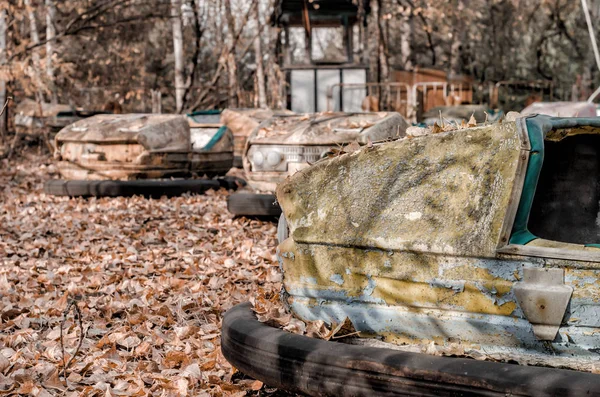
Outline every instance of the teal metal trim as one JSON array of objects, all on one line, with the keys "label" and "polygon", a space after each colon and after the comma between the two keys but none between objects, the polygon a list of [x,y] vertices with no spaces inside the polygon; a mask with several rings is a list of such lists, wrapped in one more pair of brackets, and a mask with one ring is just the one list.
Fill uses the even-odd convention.
[{"label": "teal metal trim", "polygon": [[544,133],[538,122],[537,118],[531,118],[526,120],[526,125],[528,136],[530,141],[531,149],[522,192],[518,208],[509,243],[512,244],[524,245],[537,238],[527,229],[528,221],[544,157]]},{"label": "teal metal trim", "polygon": [[222,112],[222,110],[216,109],[212,109],[210,110],[203,110],[195,111],[191,113],[188,113],[187,116],[191,117],[201,115],[210,115],[221,114]]},{"label": "teal metal trim", "polygon": [[203,120],[199,120],[195,117],[200,116],[210,116],[219,115],[223,112],[222,111],[217,109],[214,109],[210,110],[202,110],[193,112],[186,115],[186,116],[190,118],[196,122],[201,123],[203,122]]},{"label": "teal metal trim", "polygon": [[568,118],[552,117],[541,115],[534,115],[527,118],[525,123],[531,146],[531,150],[526,172],[523,188],[509,243],[511,244],[524,245],[538,238],[527,229],[528,221],[544,159],[544,140],[548,132],[558,129],[578,128],[589,127],[600,128],[600,118]]},{"label": "teal metal trim", "polygon": [[587,247],[596,248],[600,248],[600,244],[594,243],[592,244],[586,244],[583,246]]},{"label": "teal metal trim", "polygon": [[201,149],[204,150],[211,150],[221,139],[225,134],[227,130],[227,126],[221,126],[206,145]]}]

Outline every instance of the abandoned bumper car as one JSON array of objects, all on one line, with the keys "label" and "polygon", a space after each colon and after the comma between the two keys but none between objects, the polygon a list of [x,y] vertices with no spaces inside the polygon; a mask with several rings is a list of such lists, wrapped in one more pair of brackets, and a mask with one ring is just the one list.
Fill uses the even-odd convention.
[{"label": "abandoned bumper car", "polygon": [[97,115],[70,125],[61,130],[55,138],[55,155],[59,172],[64,179],[48,181],[45,186],[46,193],[57,195],[80,196],[128,196],[137,194],[156,197],[178,195],[186,192],[201,193],[207,190],[222,187],[235,189],[242,181],[235,178],[205,179],[172,179],[186,177],[224,175],[231,168],[233,161],[233,145],[231,132],[219,123],[219,112],[199,112],[184,116],[179,115],[149,114]]},{"label": "abandoned bumper car", "polygon": [[258,125],[248,138],[243,158],[243,164],[248,183],[252,190],[233,194],[228,197],[228,210],[235,215],[260,216],[279,216],[281,211],[274,194],[277,184],[285,180],[285,178],[338,151],[343,150],[342,146],[348,144],[361,145],[393,138],[404,136],[408,124],[400,114],[392,112],[354,113],[328,112],[297,115],[275,115]]},{"label": "abandoned bumper car", "polygon": [[271,385],[312,395],[468,395],[600,396],[600,304],[600,228],[598,220],[600,193],[600,118],[562,118],[535,116],[505,122],[384,143],[317,163],[281,183],[276,191],[290,235],[281,232],[278,253],[283,274],[284,300],[294,314],[305,321],[343,322],[347,317],[362,337],[347,343],[325,341],[294,334],[258,322],[248,303],[229,310],[223,321],[222,346],[225,357],[241,371]]}]

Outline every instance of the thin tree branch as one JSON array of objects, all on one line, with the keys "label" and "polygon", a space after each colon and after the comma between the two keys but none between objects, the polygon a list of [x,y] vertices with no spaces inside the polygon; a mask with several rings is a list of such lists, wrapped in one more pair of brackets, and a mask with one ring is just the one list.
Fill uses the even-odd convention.
[{"label": "thin tree branch", "polygon": [[[63,318],[60,325],[60,342],[62,354],[63,366],[63,378],[66,386],[68,386],[67,375],[67,370],[74,361],[81,348],[85,335],[83,324],[82,315],[76,300],[71,300],[63,313]],[[67,363],[65,360],[65,352],[63,336],[63,329],[67,319],[67,316],[71,310],[72,306],[74,309],[74,311],[77,317],[80,334],[79,342],[74,354],[72,354]]]}]

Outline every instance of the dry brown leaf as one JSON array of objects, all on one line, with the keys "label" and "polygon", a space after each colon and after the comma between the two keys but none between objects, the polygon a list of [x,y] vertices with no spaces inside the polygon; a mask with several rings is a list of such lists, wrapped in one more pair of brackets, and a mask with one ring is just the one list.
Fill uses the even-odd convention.
[{"label": "dry brown leaf", "polygon": [[[182,395],[186,387],[196,395],[222,395],[247,392],[251,385],[231,377],[232,368],[220,353],[220,329],[223,313],[234,305],[255,296],[263,303],[265,317],[275,315],[277,325],[286,326],[291,318],[283,308],[275,307],[281,286],[275,254],[276,228],[273,223],[234,217],[226,209],[227,191],[152,200],[141,197],[73,199],[44,195],[43,181],[57,176],[54,161],[47,155],[37,155],[37,148],[11,160],[0,160],[0,314],[4,316],[0,322],[0,390],[18,390],[38,395],[51,394],[134,396]],[[80,350],[67,372],[69,390],[65,389],[62,372],[48,375],[48,368],[61,371],[60,324],[63,319],[63,311],[73,299],[78,303],[87,333]],[[77,320],[69,315],[63,329],[67,361],[74,353],[79,340]],[[43,389],[37,380],[38,376],[45,380]]]},{"label": "dry brown leaf", "polygon": [[251,390],[256,391],[260,390],[263,386],[263,382],[256,380],[251,385]]},{"label": "dry brown leaf", "polygon": [[346,145],[343,149],[345,153],[351,153],[360,150],[361,147],[357,140]]},{"label": "dry brown leaf", "polygon": [[343,322],[332,327],[331,339],[337,339],[350,336],[356,336],[360,333],[355,329],[350,319],[346,317]]},{"label": "dry brown leaf", "polygon": [[431,129],[431,132],[434,134],[439,133],[444,131],[444,129],[443,128],[439,126],[437,122],[435,122]]},{"label": "dry brown leaf", "polygon": [[474,114],[472,114],[468,122],[468,127],[475,127],[477,124],[477,122],[474,116]]},{"label": "dry brown leaf", "polygon": [[289,332],[290,332],[302,335],[306,332],[306,324],[302,321],[298,319],[294,318],[291,318],[288,324],[283,327],[283,329]]}]

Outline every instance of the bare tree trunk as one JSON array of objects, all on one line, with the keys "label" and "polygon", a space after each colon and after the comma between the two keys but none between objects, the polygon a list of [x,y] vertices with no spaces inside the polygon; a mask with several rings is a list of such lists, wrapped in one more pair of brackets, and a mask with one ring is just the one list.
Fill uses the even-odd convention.
[{"label": "bare tree trunk", "polygon": [[152,102],[152,113],[154,114],[158,114],[162,113],[162,95],[160,91],[161,90],[153,90],[155,89],[151,90]]},{"label": "bare tree trunk", "polygon": [[413,39],[413,24],[412,9],[403,16],[401,26],[400,46],[401,50],[401,60],[404,70],[413,70],[412,54],[411,43]]},{"label": "bare tree trunk", "polygon": [[[6,16],[6,9],[0,9],[0,70],[2,70],[6,63],[6,35],[7,31]],[[7,130],[7,114],[6,109],[4,114],[0,116],[0,143],[4,143],[5,138]],[[4,76],[0,76],[0,109],[4,106],[7,97],[6,92],[6,82]]]},{"label": "bare tree trunk", "polygon": [[183,38],[182,22],[180,13],[181,5],[179,0],[171,0],[171,13],[173,36],[174,55],[175,63],[175,88],[176,108],[176,112],[179,113],[182,111],[183,103],[183,99],[185,92],[184,69]]},{"label": "bare tree trunk", "polygon": [[[465,38],[465,27],[460,25],[460,14],[457,13],[454,17],[454,20],[452,32],[452,39],[450,51],[449,64],[450,68],[449,73],[449,77],[452,79],[456,77],[461,74],[462,66],[462,44]],[[463,5],[461,0],[457,1],[457,10],[463,10]]]},{"label": "bare tree trunk", "polygon": [[[32,50],[32,61],[33,65],[34,79],[36,87],[37,102],[40,104],[43,102],[44,98],[43,94],[42,85],[40,59],[37,47]],[[37,27],[37,23],[34,10],[31,4],[31,0],[24,0],[30,25],[30,33],[32,44],[39,45],[40,41],[38,32]]]},{"label": "bare tree trunk", "polygon": [[[226,60],[228,72],[228,91],[229,107],[239,107],[239,85],[237,71],[235,52],[235,46],[228,55]],[[234,18],[232,13],[230,1],[226,0],[224,2],[225,15],[228,26],[228,38],[231,44],[233,44],[234,36],[237,31]]]},{"label": "bare tree trunk", "polygon": [[[371,1],[371,11],[368,24],[366,38],[368,54],[367,58],[369,61],[369,69],[370,75],[369,80],[373,82],[379,82],[380,78],[379,64],[380,60],[378,51],[379,51],[380,34],[379,25],[379,13],[378,0]],[[378,92],[369,92],[368,95],[373,95],[378,96]]]},{"label": "bare tree trunk", "polygon": [[[380,82],[384,83],[389,82],[390,73],[389,72],[389,61],[387,41],[387,30],[385,24],[387,24],[387,20],[383,21],[382,15],[383,17],[382,0],[376,0],[372,3],[379,3],[377,6],[378,36],[379,75]],[[386,109],[390,109],[391,102],[391,94],[389,85],[385,85],[383,89],[380,90],[381,96],[379,103]]]},{"label": "bare tree trunk", "polygon": [[229,86],[229,107],[239,107],[238,92],[239,90],[238,85],[237,68],[235,59],[235,55],[232,53],[227,54],[227,62]]},{"label": "bare tree trunk", "polygon": [[56,35],[56,30],[54,24],[56,11],[53,0],[45,0],[46,12],[46,40],[47,38],[46,47],[46,73],[51,93],[51,102],[56,105],[57,101],[57,93],[55,81],[53,62],[54,48],[54,44],[53,40]]},{"label": "bare tree trunk", "polygon": [[[257,35],[254,42],[254,46],[256,62],[256,78],[258,101],[258,106],[261,108],[267,108],[267,101],[265,89],[265,76],[263,66],[263,55],[261,47],[261,34],[258,34]],[[255,6],[256,28],[258,33],[261,31],[261,25],[259,7],[260,2],[257,1]]]}]

